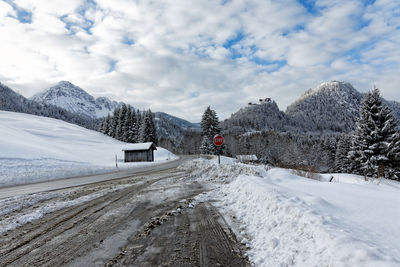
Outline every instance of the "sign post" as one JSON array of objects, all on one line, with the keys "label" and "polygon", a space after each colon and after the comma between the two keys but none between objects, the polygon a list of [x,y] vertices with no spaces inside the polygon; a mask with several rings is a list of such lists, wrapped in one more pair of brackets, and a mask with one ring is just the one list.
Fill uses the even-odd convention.
[{"label": "sign post", "polygon": [[[214,145],[218,146],[218,147],[222,146],[224,142],[224,138],[222,137],[223,136],[218,134],[214,136],[213,141]],[[218,149],[218,164],[220,164],[220,152]]]}]

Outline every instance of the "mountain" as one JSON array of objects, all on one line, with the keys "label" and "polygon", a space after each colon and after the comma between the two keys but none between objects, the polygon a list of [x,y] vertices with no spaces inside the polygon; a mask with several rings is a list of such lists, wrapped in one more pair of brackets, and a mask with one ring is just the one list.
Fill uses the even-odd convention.
[{"label": "mountain", "polygon": [[93,129],[97,128],[98,121],[90,117],[83,115],[76,114],[54,105],[43,103],[39,103],[35,101],[30,100],[15,92],[10,88],[0,83],[0,110],[16,112],[24,113],[47,117],[63,120],[67,122],[73,123],[84,127],[89,129]]},{"label": "mountain", "polygon": [[[51,104],[65,109],[73,113],[95,118],[105,117],[108,113],[112,113],[114,109],[122,104],[104,97],[95,98],[79,87],[67,81],[61,81],[56,85],[41,93],[34,95],[30,100],[42,103]],[[162,112],[157,112],[155,115],[155,123],[159,137],[170,137],[175,138],[179,136],[183,136],[184,132],[189,129],[193,129],[194,130],[199,129],[199,126],[182,119],[170,115]]]},{"label": "mountain", "polygon": [[[251,132],[265,130],[273,130],[283,132],[306,133],[317,132],[347,133],[352,131],[359,116],[359,108],[364,95],[356,90],[350,83],[338,81],[324,82],[314,89],[309,89],[294,102],[288,106],[285,112],[280,111],[278,107],[274,101],[262,102],[258,104],[251,104],[247,107],[243,108],[221,123],[225,133],[241,134],[247,132]],[[383,103],[389,106],[397,120],[400,121],[400,103],[393,101],[389,101],[382,99]]]},{"label": "mountain", "polygon": [[349,83],[335,81],[323,83],[313,90],[311,89],[307,90],[300,98],[290,105],[287,108],[285,113],[294,121],[296,121],[300,127],[309,131],[321,131],[344,132],[351,131],[354,127],[358,117],[360,104],[364,96],[359,92]]},{"label": "mountain", "polygon": [[[351,132],[354,128],[359,116],[359,108],[365,94],[359,92],[349,83],[338,81],[321,83],[316,89],[307,91],[297,100],[287,108],[285,113],[290,117],[292,121],[296,121],[300,127],[309,131]],[[400,121],[400,103],[393,101],[389,101],[382,99],[383,103],[387,105],[392,111],[396,119]]]},{"label": "mountain", "polygon": [[280,111],[275,101],[269,101],[267,102],[262,102],[258,104],[253,104],[249,103],[249,105],[232,114],[230,118],[225,120],[221,123],[221,127],[224,133],[235,134],[241,134],[247,132],[252,132],[256,131],[267,130],[286,131],[292,128],[292,124],[293,124],[284,112]]},{"label": "mountain", "polygon": [[67,81],[61,81],[56,85],[46,90],[31,97],[31,100],[41,103],[51,104],[65,109],[73,113],[84,115],[93,118],[99,118],[107,116],[107,114],[112,112],[119,104],[115,101],[112,101],[105,97],[100,97],[96,99],[81,88]]},{"label": "mountain", "polygon": [[168,114],[163,112],[155,112],[155,124],[158,136],[166,138],[169,137],[175,138],[182,137],[187,130],[199,131],[201,130],[199,124],[195,124],[185,120]]}]

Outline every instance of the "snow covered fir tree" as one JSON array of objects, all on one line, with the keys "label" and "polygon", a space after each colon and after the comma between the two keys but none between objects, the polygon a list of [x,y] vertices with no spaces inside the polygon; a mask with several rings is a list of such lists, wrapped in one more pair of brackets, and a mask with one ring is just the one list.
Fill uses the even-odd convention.
[{"label": "snow covered fir tree", "polygon": [[394,117],[388,107],[383,104],[381,99],[379,90],[375,88],[365,96],[360,107],[360,116],[357,122],[355,131],[352,139],[351,146],[348,156],[350,162],[348,171],[354,173],[370,177],[384,177],[397,180],[400,176],[400,139],[399,130]]},{"label": "snow covered fir tree", "polygon": [[335,171],[341,173],[348,173],[351,168],[351,161],[348,155],[350,150],[351,142],[351,136],[346,134],[342,136],[338,142],[336,151],[335,156]]},{"label": "snow covered fir tree", "polygon": [[219,123],[218,117],[215,111],[210,108],[210,106],[209,105],[202,116],[201,125],[202,131],[201,136],[202,134],[202,139],[200,147],[200,152],[203,154],[215,154],[218,152],[220,153],[221,148],[218,147],[213,144],[213,137],[221,132],[221,129]]},{"label": "snow covered fir tree", "polygon": [[150,109],[147,111],[143,112],[143,117],[141,120],[141,122],[139,130],[139,141],[142,142],[152,142],[156,144],[157,144],[157,135],[154,120],[154,116]]},{"label": "snow covered fir tree", "polygon": [[116,139],[122,141],[130,143],[147,142],[153,142],[157,145],[157,133],[154,121],[154,114],[149,110],[141,112],[141,111],[133,109],[130,105],[122,104],[121,107],[117,107],[114,111],[112,117],[110,114],[102,120],[101,125],[100,123],[99,131]]}]

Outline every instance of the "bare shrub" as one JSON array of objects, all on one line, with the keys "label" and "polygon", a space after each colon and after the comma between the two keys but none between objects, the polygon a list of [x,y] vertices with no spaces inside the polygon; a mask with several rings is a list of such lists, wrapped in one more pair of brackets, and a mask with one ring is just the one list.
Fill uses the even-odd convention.
[{"label": "bare shrub", "polygon": [[321,181],[322,178],[320,174],[318,174],[316,169],[314,167],[310,166],[303,165],[299,165],[292,169],[292,173],[293,173],[296,175],[311,179]]}]

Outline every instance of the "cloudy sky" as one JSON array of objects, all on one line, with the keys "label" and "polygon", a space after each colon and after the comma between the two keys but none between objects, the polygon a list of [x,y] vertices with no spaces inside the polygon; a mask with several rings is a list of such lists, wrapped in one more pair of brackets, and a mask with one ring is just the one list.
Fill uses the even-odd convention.
[{"label": "cloudy sky", "polygon": [[248,102],[263,97],[272,97],[283,110],[304,91],[325,81],[342,80],[350,82],[360,91],[364,92],[377,85],[385,98],[400,101],[400,0],[231,0],[154,0],[0,0],[0,81],[28,97],[62,80],[68,80],[84,89],[94,96],[107,96],[113,99],[133,104],[137,108],[150,108],[154,111],[162,111],[193,121],[199,121],[203,111],[209,104],[223,120]]}]

